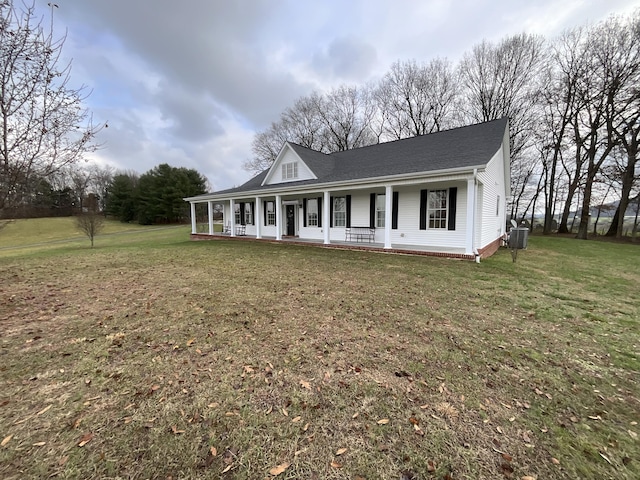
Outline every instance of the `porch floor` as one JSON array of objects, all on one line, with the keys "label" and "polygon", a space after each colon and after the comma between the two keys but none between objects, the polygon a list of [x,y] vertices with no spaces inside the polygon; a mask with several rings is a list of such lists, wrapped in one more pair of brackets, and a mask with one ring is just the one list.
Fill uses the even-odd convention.
[{"label": "porch floor", "polygon": [[432,246],[414,245],[406,245],[392,244],[391,249],[385,249],[383,243],[375,242],[353,242],[332,240],[330,244],[324,244],[322,240],[283,236],[281,241],[277,241],[275,236],[264,236],[259,239],[252,235],[247,235],[233,236],[223,233],[216,233],[213,235],[206,233],[191,233],[191,239],[196,240],[208,240],[231,239],[241,241],[278,242],[301,245],[305,245],[328,248],[334,248],[356,250],[364,250],[385,253],[390,253],[410,255],[436,256],[472,260],[476,257],[472,254],[466,254],[463,249],[449,248]]}]

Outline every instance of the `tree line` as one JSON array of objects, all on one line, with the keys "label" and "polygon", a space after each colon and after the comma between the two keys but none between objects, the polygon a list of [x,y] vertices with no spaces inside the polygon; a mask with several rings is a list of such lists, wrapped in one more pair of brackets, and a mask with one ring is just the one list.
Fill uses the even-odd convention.
[{"label": "tree line", "polygon": [[82,162],[86,154],[101,148],[95,137],[107,124],[94,125],[91,114],[82,104],[88,95],[84,87],[72,88],[69,83],[71,63],[62,64],[60,60],[65,37],[55,38],[53,34],[55,3],[49,3],[51,19],[35,15],[35,3],[0,0],[0,217],[64,216],[85,213],[111,215],[126,221],[136,221],[142,224],[180,222],[189,217],[188,205],[181,198],[206,192],[207,179],[194,170],[162,164],[141,175],[135,172],[117,172],[112,168]]},{"label": "tree line", "polygon": [[134,171],[118,171],[109,166],[102,167],[95,164],[85,164],[61,169],[55,174],[39,180],[33,193],[14,209],[6,212],[7,217],[11,213],[18,218],[52,216],[67,216],[88,213],[97,213],[115,218],[125,222],[137,222],[141,224],[174,223],[187,221],[190,215],[189,206],[182,198],[206,193],[208,184],[207,179],[195,170],[182,167],[173,167],[167,164],[161,164],[141,175]]},{"label": "tree line", "polygon": [[183,222],[189,219],[190,213],[190,207],[182,198],[203,194],[207,191],[207,179],[195,170],[182,167],[173,167],[167,164],[160,164],[142,175],[130,171],[117,173],[112,179],[107,190],[106,208],[105,212],[125,222],[136,221],[141,224],[172,223]]},{"label": "tree line", "polygon": [[482,41],[464,54],[457,65],[443,57],[420,63],[414,60],[395,62],[379,82],[358,86],[343,85],[326,92],[314,92],[295,101],[266,129],[256,134],[252,143],[253,158],[245,163],[246,170],[259,172],[271,165],[286,140],[325,153],[341,151],[381,142],[427,134],[459,126],[507,117],[510,121],[511,187],[510,216],[520,222],[534,223],[534,216],[543,217],[540,227],[544,233],[569,232],[577,221],[577,237],[588,238],[590,213],[615,205],[617,210],[607,234],[621,237],[629,226],[625,214],[633,204],[635,211],[634,230],[638,225],[640,178],[638,152],[640,135],[640,10],[628,17],[613,16],[594,25],[574,27],[551,39],[525,33],[506,37],[498,42]]}]

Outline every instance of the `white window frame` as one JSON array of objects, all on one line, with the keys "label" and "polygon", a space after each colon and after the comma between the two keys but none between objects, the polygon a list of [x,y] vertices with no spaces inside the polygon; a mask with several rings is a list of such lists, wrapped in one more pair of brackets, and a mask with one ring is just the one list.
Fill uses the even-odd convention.
[{"label": "white window frame", "polygon": [[266,204],[266,225],[264,226],[275,226],[276,222],[275,202],[273,201],[267,201]]},{"label": "white window frame", "polygon": [[234,206],[234,213],[235,225],[240,225],[241,223],[241,218],[240,205],[239,203],[235,203]]},{"label": "white window frame", "polygon": [[319,211],[318,206],[318,198],[311,198],[307,200],[307,227],[318,227],[318,215]]},{"label": "white window frame", "polygon": [[251,202],[247,202],[246,204],[245,202],[245,212],[244,210],[245,225],[253,225],[253,217],[252,206]]},{"label": "white window frame", "polygon": [[[334,197],[333,208],[333,227],[346,227],[347,214],[346,207],[346,196],[341,196],[339,197]],[[339,203],[341,203],[342,209],[337,208]]]},{"label": "white window frame", "polygon": [[282,164],[282,179],[285,180],[298,179],[298,162],[289,162]]},{"label": "white window frame", "polygon": [[448,189],[442,189],[438,190],[429,190],[427,200],[427,225],[428,229],[447,229],[448,225],[447,225],[449,201],[448,202],[449,193]]},{"label": "white window frame", "polygon": [[385,228],[385,218],[386,214],[385,210],[386,206],[386,198],[385,194],[376,194],[375,201],[375,228]]}]

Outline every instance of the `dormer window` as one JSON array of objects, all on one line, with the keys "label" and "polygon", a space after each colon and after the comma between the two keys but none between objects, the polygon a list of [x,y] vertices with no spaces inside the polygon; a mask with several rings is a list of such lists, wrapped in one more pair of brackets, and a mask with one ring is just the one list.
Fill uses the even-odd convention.
[{"label": "dormer window", "polygon": [[282,163],[282,180],[289,180],[298,178],[298,162],[292,162],[288,163]]}]

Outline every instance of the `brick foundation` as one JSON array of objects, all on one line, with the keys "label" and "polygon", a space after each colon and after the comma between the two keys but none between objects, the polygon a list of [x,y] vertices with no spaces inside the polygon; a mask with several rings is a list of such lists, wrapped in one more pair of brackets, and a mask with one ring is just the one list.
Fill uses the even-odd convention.
[{"label": "brick foundation", "polygon": [[[272,238],[264,239],[256,239],[255,237],[239,236],[234,237],[221,235],[197,234],[191,234],[191,240],[197,241],[210,240],[224,240],[247,241],[278,243],[325,248],[331,248],[349,250],[367,251],[379,253],[384,253],[436,257],[468,260],[475,261],[475,255],[471,254],[467,254],[444,252],[434,252],[418,250],[392,248],[394,249],[386,249],[378,247],[364,246],[352,244],[348,245],[342,244],[332,244],[326,245],[322,243],[317,243],[288,239],[282,243]],[[481,258],[487,258],[497,251],[502,240],[498,238],[483,248],[479,251]]]}]

